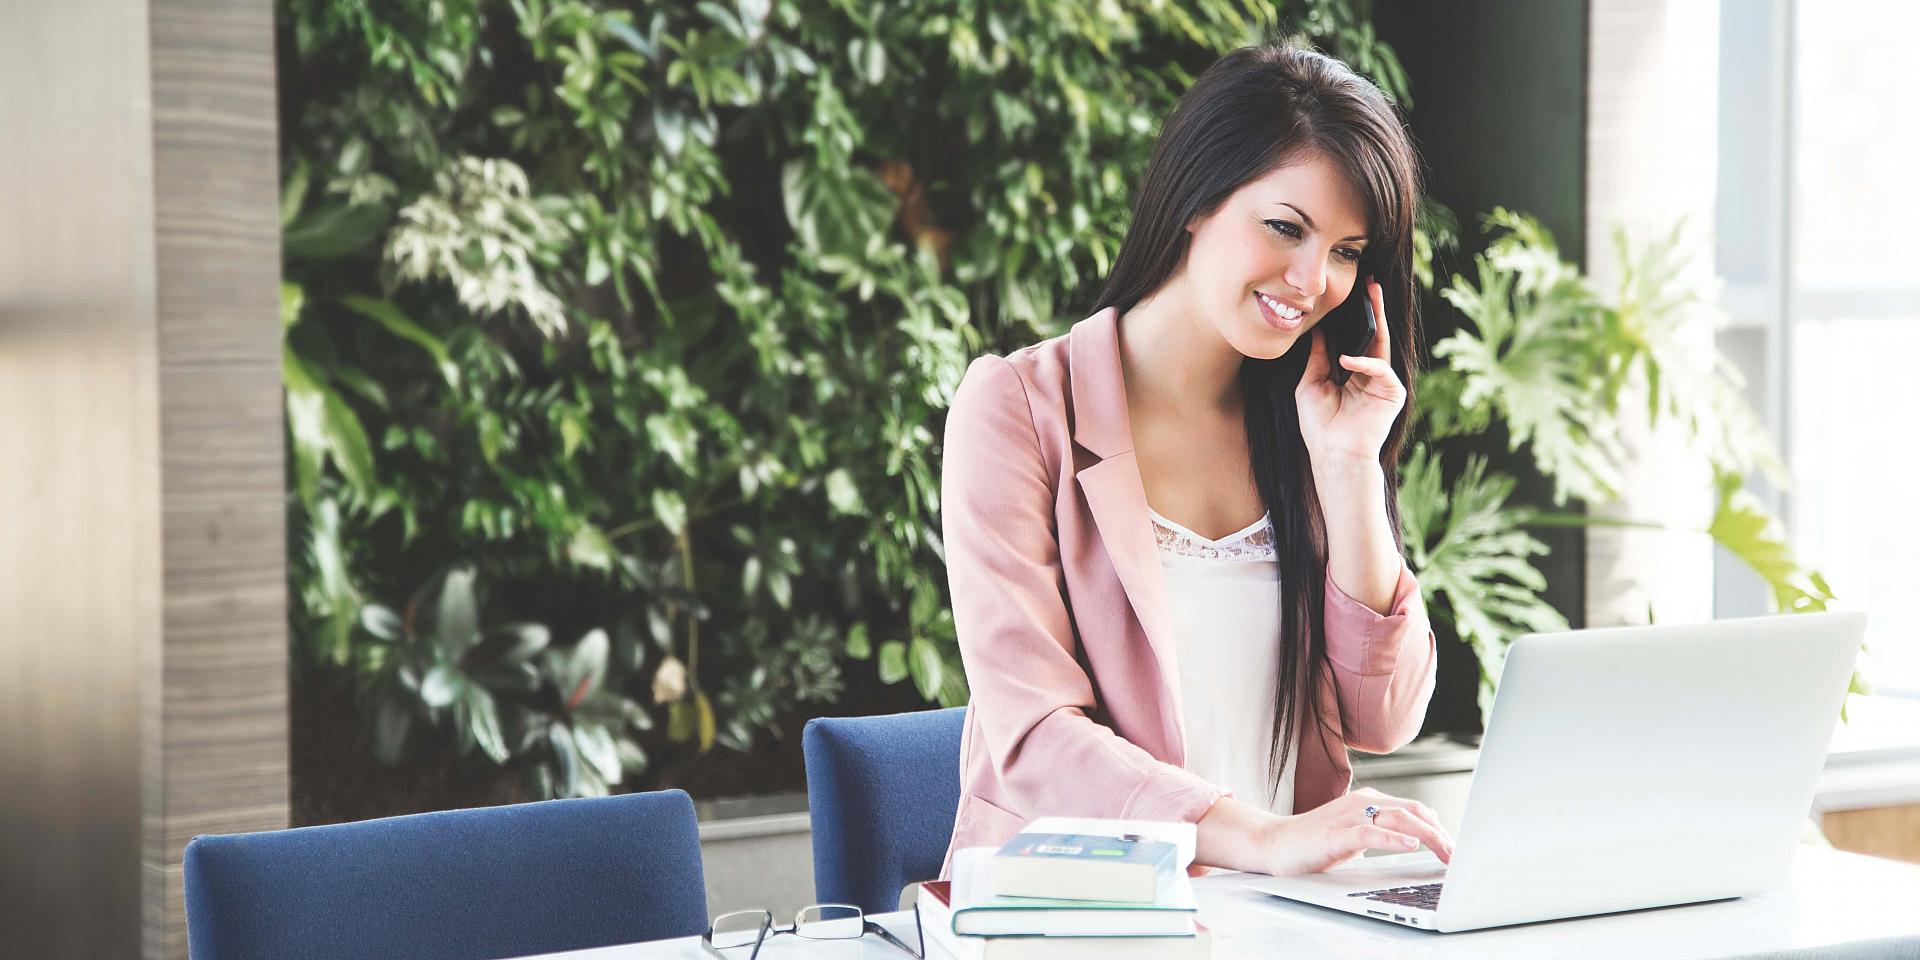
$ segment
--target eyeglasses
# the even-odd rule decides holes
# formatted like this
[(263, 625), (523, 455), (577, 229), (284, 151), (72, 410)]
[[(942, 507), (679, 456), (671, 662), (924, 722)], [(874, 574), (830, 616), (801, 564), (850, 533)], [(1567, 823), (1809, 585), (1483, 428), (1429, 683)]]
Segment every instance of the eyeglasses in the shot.
[[(728, 960), (755, 960), (763, 943), (774, 936), (785, 933), (808, 939), (827, 940), (850, 940), (872, 932), (917, 960), (925, 957), (923, 937), (915, 933), (920, 942), (919, 950), (909, 946), (880, 924), (867, 918), (859, 907), (841, 904), (820, 904), (803, 908), (797, 913), (793, 926), (773, 927), (771, 912), (764, 910), (746, 910), (730, 912), (714, 919), (702, 937), (702, 948), (712, 956)], [(750, 952), (722, 953), (721, 950), (743, 950), (751, 948)]]

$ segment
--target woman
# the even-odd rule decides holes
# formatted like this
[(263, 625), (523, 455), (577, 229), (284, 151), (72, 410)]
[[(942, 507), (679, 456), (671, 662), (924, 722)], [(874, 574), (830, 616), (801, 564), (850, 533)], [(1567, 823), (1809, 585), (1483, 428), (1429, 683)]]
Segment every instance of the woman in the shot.
[[(1411, 237), (1419, 187), (1415, 152), (1385, 96), (1336, 60), (1287, 46), (1265, 44), (1230, 53), (1201, 76), (1168, 119), (1140, 186), (1134, 218), (1094, 314), (1061, 337), (971, 365), (950, 409), (944, 452), (943, 527), (959, 641), (972, 694), (962, 747), (962, 794), (951, 848), (1000, 844), (1036, 815), (1080, 815), (1196, 822), (1199, 865), (1275, 874), (1318, 871), (1376, 848), (1404, 852), (1424, 844), (1446, 861), (1452, 842), (1425, 805), (1351, 787), (1347, 748), (1385, 753), (1416, 735), (1434, 684), (1434, 643), (1417, 584), (1399, 554), (1395, 467), (1406, 427), (1415, 332)], [(1321, 321), (1349, 296), (1370, 296), (1381, 331), (1364, 355), (1336, 358), (1351, 377), (1336, 386)]]

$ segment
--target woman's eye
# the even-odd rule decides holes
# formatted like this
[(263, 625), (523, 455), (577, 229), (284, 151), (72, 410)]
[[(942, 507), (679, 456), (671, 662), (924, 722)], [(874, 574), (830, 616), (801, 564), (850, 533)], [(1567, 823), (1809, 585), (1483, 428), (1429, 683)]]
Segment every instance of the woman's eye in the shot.
[(1265, 224), (1275, 231), (1283, 235), (1297, 239), (1301, 236), (1300, 229), (1296, 224), (1282, 220), (1265, 220)]
[(1362, 255), (1361, 251), (1351, 248), (1341, 248), (1335, 251), (1345, 260), (1350, 263), (1358, 263)]

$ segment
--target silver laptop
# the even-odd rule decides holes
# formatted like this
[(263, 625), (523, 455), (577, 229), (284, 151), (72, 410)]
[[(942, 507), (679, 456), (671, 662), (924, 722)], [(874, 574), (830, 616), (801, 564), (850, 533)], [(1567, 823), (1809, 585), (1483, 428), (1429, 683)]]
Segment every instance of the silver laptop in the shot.
[(1864, 613), (1798, 614), (1683, 625), (1610, 628), (1523, 637), (1512, 645), (1480, 752), (1450, 867), (1428, 852), (1367, 858), (1323, 873), (1257, 880), (1250, 888), (1278, 896), (1425, 930), (1449, 932), (1738, 897), (1772, 889), (1786, 882), (1864, 633)]

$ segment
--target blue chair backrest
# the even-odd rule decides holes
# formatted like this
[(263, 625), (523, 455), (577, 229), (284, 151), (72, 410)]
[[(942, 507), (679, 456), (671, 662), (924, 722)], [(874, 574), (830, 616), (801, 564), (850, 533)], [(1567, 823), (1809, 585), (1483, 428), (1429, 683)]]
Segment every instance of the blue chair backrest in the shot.
[(708, 921), (696, 815), (687, 793), (671, 791), (439, 812), (344, 824), (194, 839), (185, 850), (185, 899), (191, 960), (293, 960), (297, 958), (427, 960), (483, 960), (700, 934)]
[(823, 903), (850, 903), (871, 912), (896, 910), (903, 886), (937, 876), (951, 838), (959, 799), (959, 758), (965, 707), (882, 716), (812, 719), (802, 733), (812, 833), (816, 898)]

